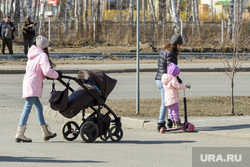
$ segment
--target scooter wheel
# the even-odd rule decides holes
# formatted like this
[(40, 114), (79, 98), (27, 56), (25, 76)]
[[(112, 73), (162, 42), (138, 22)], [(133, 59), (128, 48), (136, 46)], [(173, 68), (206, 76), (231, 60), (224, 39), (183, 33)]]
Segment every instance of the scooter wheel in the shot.
[(188, 131), (190, 132), (194, 131), (195, 127), (193, 124), (189, 124), (188, 127)]
[(160, 130), (160, 133), (165, 133), (165, 128), (162, 127)]

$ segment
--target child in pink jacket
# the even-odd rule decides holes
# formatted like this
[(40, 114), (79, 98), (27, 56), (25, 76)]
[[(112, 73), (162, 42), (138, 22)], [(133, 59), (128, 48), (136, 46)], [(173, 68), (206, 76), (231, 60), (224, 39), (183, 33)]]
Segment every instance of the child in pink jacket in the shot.
[(163, 74), (161, 79), (165, 90), (165, 105), (169, 107), (170, 112), (169, 113), (171, 119), (173, 123), (173, 128), (180, 128), (184, 126), (181, 123), (179, 115), (179, 104), (178, 106), (179, 95), (178, 90), (183, 90), (187, 88), (190, 88), (190, 85), (182, 84), (179, 83), (176, 78), (180, 72), (180, 68), (176, 65), (174, 63), (170, 63), (167, 68), (167, 73)]
[(41, 126), (43, 133), (44, 139), (45, 141), (56, 136), (56, 134), (49, 131), (45, 122), (43, 114), (43, 108), (41, 103), (39, 99), (42, 97), (43, 85), (43, 80), (47, 77), (56, 79), (60, 76), (59, 73), (52, 69), (53, 64), (50, 60), (48, 54), (48, 49), (49, 41), (45, 37), (41, 36), (36, 36), (36, 46), (32, 45), (28, 52), (28, 59), (26, 68), (26, 72), (24, 76), (23, 83), (23, 98), (25, 98), (25, 103), (24, 107), (19, 123), (16, 136), (15, 135), (16, 142), (32, 142), (32, 139), (24, 137), (24, 132), (26, 128), (26, 124), (28, 119), (28, 117), (32, 108), (33, 104), (35, 105), (37, 118)]

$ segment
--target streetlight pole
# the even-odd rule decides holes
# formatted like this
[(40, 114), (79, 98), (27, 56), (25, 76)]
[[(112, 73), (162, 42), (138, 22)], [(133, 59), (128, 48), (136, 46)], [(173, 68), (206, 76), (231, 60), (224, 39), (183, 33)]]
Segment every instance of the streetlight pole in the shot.
[(137, 88), (136, 99), (136, 113), (139, 114), (140, 112), (140, 0), (137, 0), (137, 53), (136, 51), (137, 59), (137, 77), (136, 82), (137, 80), (136, 84)]

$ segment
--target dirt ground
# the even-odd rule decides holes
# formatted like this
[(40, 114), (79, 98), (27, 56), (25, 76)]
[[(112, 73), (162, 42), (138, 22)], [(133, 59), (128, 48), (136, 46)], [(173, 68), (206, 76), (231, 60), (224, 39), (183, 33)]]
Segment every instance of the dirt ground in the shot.
[[(126, 46), (112, 46), (108, 45), (96, 46), (91, 46), (77, 47), (65, 46), (59, 45), (61, 46), (50, 45), (49, 47), (49, 51), (52, 52), (101, 52), (99, 53), (106, 52), (134, 52), (136, 51), (136, 47), (134, 46), (124, 45)], [(153, 49), (156, 49), (148, 44), (144, 44), (140, 46), (141, 52), (154, 52), (155, 50)], [(13, 46), (14, 53), (15, 52), (20, 52), (22, 53), (24, 49), (23, 50), (23, 45), (18, 44), (14, 43)]]

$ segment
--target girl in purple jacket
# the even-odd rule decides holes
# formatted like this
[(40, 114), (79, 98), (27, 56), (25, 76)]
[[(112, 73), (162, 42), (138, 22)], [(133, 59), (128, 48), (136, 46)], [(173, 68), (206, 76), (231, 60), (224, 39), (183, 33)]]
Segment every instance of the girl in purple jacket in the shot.
[(27, 120), (33, 105), (35, 105), (37, 118), (40, 124), (41, 128), (43, 132), (44, 140), (46, 141), (56, 136), (56, 134), (49, 131), (45, 122), (43, 114), (43, 108), (41, 103), (38, 97), (42, 98), (43, 84), (43, 80), (47, 77), (55, 79), (59, 77), (59, 73), (52, 69), (54, 65), (49, 59), (48, 50), (49, 41), (45, 37), (41, 36), (36, 36), (36, 46), (32, 45), (28, 52), (28, 59), (26, 68), (26, 72), (24, 76), (23, 83), (23, 98), (26, 98), (25, 103), (21, 117), (19, 123), (17, 131), (15, 138), (17, 142), (32, 142), (31, 138), (25, 138), (24, 134), (26, 127)]

